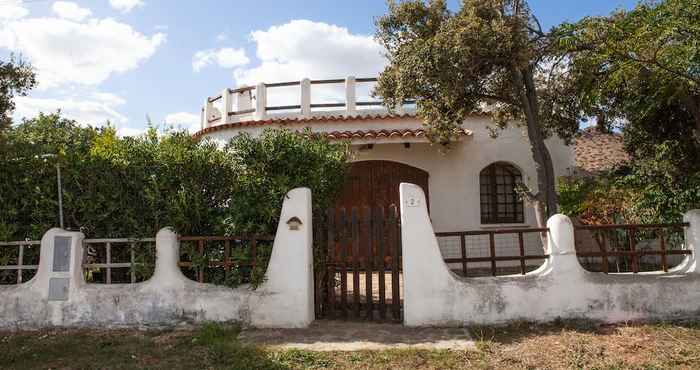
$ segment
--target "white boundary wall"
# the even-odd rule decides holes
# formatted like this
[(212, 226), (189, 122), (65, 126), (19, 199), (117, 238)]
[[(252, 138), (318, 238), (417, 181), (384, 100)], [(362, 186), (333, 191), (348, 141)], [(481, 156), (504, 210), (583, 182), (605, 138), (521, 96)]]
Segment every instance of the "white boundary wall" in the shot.
[[(20, 285), (0, 287), (0, 328), (16, 328), (61, 326), (167, 325), (208, 321), (235, 321), (258, 327), (277, 327), (292, 328), (308, 326), (314, 319), (311, 191), (305, 188), (291, 190), (285, 199), (264, 284), (254, 290), (244, 285), (235, 289), (192, 281), (185, 277), (178, 266), (179, 244), (176, 233), (167, 228), (159, 231), (156, 237), (156, 265), (153, 277), (145, 283), (104, 285), (86, 284), (82, 272), (83, 234), (56, 229), (49, 230), (42, 239), (40, 264), (36, 276), (28, 282)], [(298, 230), (290, 230), (286, 222), (296, 215), (302, 223)], [(55, 248), (56, 237), (70, 238), (66, 249)], [(64, 253), (69, 259), (62, 259), (59, 254)]]
[(689, 317), (700, 317), (700, 273), (697, 266), (695, 250), (700, 247), (700, 210), (689, 211), (683, 218), (691, 224), (685, 233), (686, 248), (693, 251), (678, 267), (666, 273), (608, 274), (587, 272), (580, 265), (575, 254), (573, 224), (565, 215), (555, 215), (546, 223), (550, 230), (547, 247), (550, 258), (537, 270), (525, 275), (498, 277), (462, 278), (450, 271), (443, 261), (426, 208), (425, 195), (419, 186), (403, 183), (400, 188), (402, 227), (404, 290), (404, 324), (408, 326), (458, 326), (472, 324), (497, 324), (515, 320), (550, 321), (559, 318), (581, 318), (611, 322), (644, 319), (667, 319)]

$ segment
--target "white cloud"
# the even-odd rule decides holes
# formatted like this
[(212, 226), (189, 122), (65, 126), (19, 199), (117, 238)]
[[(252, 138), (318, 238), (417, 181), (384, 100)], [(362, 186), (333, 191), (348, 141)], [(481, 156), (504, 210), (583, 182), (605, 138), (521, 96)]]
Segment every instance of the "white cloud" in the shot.
[(126, 102), (123, 99), (113, 94), (105, 93), (94, 93), (86, 97), (82, 96), (73, 96), (61, 98), (45, 98), (15, 97), (16, 108), (14, 114), (15, 119), (28, 118), (33, 118), (41, 112), (46, 113), (53, 113), (60, 110), (63, 117), (75, 120), (82, 125), (88, 125), (99, 126), (103, 125), (108, 121), (118, 125), (124, 124), (129, 120), (115, 109)]
[(149, 37), (134, 30), (131, 26), (112, 19), (91, 19), (84, 23), (56, 18), (26, 18), (9, 22), (0, 27), (0, 46), (22, 54), (29, 59), (37, 71), (40, 89), (46, 89), (66, 84), (88, 85), (97, 85), (116, 73), (122, 73), (133, 69), (152, 56), (155, 52), (166, 40), (166, 34), (158, 33)]
[(141, 0), (110, 0), (109, 2), (111, 6), (115, 9), (125, 13), (129, 12), (135, 8), (144, 6), (146, 4)]
[(178, 127), (189, 130), (189, 132), (193, 133), (199, 130), (201, 123), (201, 119), (200, 115), (193, 114), (188, 112), (179, 112), (177, 113), (168, 114), (165, 118), (165, 123), (173, 126)]
[[(346, 28), (325, 23), (306, 20), (293, 20), (285, 24), (271, 27), (265, 31), (258, 30), (251, 33), (251, 38), (256, 44), (256, 54), (261, 63), (249, 68), (239, 68), (234, 71), (234, 77), (238, 85), (255, 85), (260, 82), (272, 82), (295, 81), (305, 78), (318, 79), (334, 79), (348, 76), (365, 77), (376, 77), (384, 68), (387, 63), (383, 55), (384, 49), (369, 35), (353, 34)], [(298, 87), (268, 89), (268, 104), (275, 105), (298, 104), (299, 95)], [(344, 97), (344, 90), (342, 86), (332, 86), (319, 85), (312, 87), (312, 100), (320, 102), (342, 101)], [(371, 88), (367, 83), (358, 87), (358, 98), (367, 99)]]
[(115, 94), (103, 92), (94, 92), (89, 95), (93, 99), (104, 103), (110, 106), (114, 107), (124, 105), (126, 102), (126, 100), (119, 96)]
[(29, 14), (29, 11), (23, 5), (21, 0), (8, 0), (0, 2), (0, 20), (11, 20), (23, 18)]
[(81, 21), (92, 14), (90, 9), (80, 7), (79, 5), (73, 2), (65, 1), (57, 1), (53, 3), (52, 8), (53, 12), (62, 18), (75, 21)]
[(226, 41), (228, 39), (228, 35), (225, 33), (221, 33), (216, 36), (216, 40), (220, 42)]
[(252, 68), (235, 70), (235, 77), (238, 83), (253, 85), (259, 82), (298, 80), (306, 77), (314, 79), (337, 78), (353, 75), (360, 77), (374, 77), (382, 71), (386, 63), (381, 46), (369, 35), (353, 34), (346, 28), (319, 22), (314, 22), (307, 20), (294, 20), (285, 24), (271, 27), (266, 31), (253, 31), (250, 36), (256, 44), (256, 53), (262, 64)]
[(214, 49), (205, 50), (196, 52), (193, 58), (192, 65), (194, 71), (198, 72), (203, 68), (214, 63), (223, 68), (232, 68), (242, 66), (248, 64), (250, 61), (243, 49), (224, 48), (216, 50)]

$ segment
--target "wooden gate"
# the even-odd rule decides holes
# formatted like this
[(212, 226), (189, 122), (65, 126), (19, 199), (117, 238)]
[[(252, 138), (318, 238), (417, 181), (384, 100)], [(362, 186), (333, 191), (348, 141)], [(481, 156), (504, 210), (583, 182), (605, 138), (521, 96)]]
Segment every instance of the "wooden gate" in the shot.
[(318, 258), (325, 262), (320, 266), (316, 266), (316, 318), (340, 319), (381, 320), (402, 321), (402, 307), (401, 238), (399, 213), (395, 204), (386, 208), (382, 206), (372, 207), (335, 208), (327, 211), (325, 217), (317, 219), (315, 237)]

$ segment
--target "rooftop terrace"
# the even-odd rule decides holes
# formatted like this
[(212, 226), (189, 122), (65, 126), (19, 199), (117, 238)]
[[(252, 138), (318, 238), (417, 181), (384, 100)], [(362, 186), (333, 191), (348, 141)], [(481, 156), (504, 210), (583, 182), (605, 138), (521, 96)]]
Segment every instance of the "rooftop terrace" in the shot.
[[(383, 102), (372, 97), (371, 92), (376, 84), (377, 78), (358, 78), (350, 76), (343, 79), (312, 80), (307, 78), (299, 81), (268, 83), (260, 83), (256, 86), (245, 86), (234, 89), (227, 88), (217, 96), (207, 98), (202, 110), (201, 129), (233, 123), (294, 119), (335, 118), (364, 117), (376, 115), (385, 116), (389, 113)], [(395, 113), (400, 116), (414, 113), (416, 104), (412, 101), (407, 101), (404, 105), (395, 109)]]

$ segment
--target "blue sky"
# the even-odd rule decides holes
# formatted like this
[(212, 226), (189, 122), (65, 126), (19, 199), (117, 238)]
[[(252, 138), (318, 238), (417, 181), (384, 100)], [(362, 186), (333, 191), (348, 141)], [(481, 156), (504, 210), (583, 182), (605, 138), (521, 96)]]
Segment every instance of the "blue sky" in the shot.
[[(245, 0), (197, 0), (185, 1), (163, 0), (86, 0), (64, 1), (27, 0), (0, 0), (0, 57), (5, 58), (11, 53), (21, 55), (36, 66), (41, 85), (27, 97), (17, 99), (16, 119), (62, 108), (63, 114), (84, 124), (103, 125), (108, 119), (124, 134), (135, 134), (144, 131), (147, 113), (156, 124), (171, 123), (195, 129), (203, 100), (227, 87), (234, 87), (241, 83), (270, 82), (302, 78), (339, 78), (347, 75), (366, 76), (375, 74), (383, 68), (380, 50), (372, 40), (373, 20), (387, 11), (384, 0), (325, 1), (317, 0)], [(594, 0), (580, 1), (531, 0), (531, 6), (546, 28), (566, 20), (573, 21), (587, 15), (604, 15), (618, 8), (631, 8), (636, 2), (631, 0)], [(450, 6), (456, 8), (460, 2), (452, 0)]]

